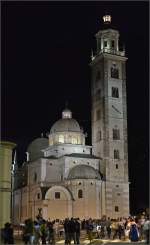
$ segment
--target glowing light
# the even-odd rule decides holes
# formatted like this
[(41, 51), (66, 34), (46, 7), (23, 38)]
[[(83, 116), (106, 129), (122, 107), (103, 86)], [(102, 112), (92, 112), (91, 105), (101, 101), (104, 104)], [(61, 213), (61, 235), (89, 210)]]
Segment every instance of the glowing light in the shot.
[(59, 143), (64, 143), (64, 136), (63, 135), (59, 135)]
[(72, 144), (77, 144), (77, 138), (73, 137), (72, 140)]
[(111, 23), (111, 16), (110, 15), (106, 15), (102, 17), (104, 18), (103, 19), (104, 23)]

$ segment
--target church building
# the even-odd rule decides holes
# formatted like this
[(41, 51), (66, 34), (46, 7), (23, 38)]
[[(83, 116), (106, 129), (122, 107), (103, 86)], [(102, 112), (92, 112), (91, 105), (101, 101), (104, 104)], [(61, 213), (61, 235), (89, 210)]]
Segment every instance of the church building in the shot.
[(96, 33), (97, 47), (96, 53), (92, 54), (90, 66), (92, 75), (91, 84), (91, 108), (92, 146), (86, 145), (84, 131), (73, 117), (71, 111), (66, 107), (62, 112), (62, 118), (55, 122), (50, 131), (48, 138), (43, 137), (35, 139), (28, 147), (27, 152), (27, 161), (19, 168), (15, 167), (14, 176), (13, 210), (15, 223), (19, 223), (30, 217), (34, 218), (41, 212), (44, 219), (64, 219), (67, 217), (78, 217), (82, 219), (94, 218), (98, 219), (105, 215), (110, 218), (125, 217), (129, 216), (129, 192), (128, 169), (127, 134), (126, 90), (126, 62), (125, 51), (119, 49), (119, 32), (111, 26), (111, 16), (105, 15), (103, 18), (105, 27)]

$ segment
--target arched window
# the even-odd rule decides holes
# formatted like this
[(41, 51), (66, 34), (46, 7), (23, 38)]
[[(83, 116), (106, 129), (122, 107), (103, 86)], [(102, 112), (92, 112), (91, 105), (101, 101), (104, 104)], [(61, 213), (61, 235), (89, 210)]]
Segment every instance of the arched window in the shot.
[(72, 144), (77, 144), (77, 139), (78, 138), (74, 137), (72, 139)]
[(107, 42), (108, 41), (104, 40), (104, 48), (108, 47), (107, 46)]
[(113, 129), (113, 140), (119, 140), (120, 138), (120, 133), (119, 129)]
[(78, 198), (83, 198), (83, 192), (80, 188), (80, 190), (78, 190)]
[(111, 46), (113, 49), (115, 45), (115, 41), (113, 40), (111, 40)]
[(40, 199), (40, 193), (37, 193), (37, 199)]
[(117, 98), (119, 98), (119, 91), (117, 87), (112, 87), (112, 97)]
[(118, 79), (119, 77), (119, 71), (117, 67), (116, 68), (116, 64), (113, 64), (111, 68), (111, 77), (114, 78)]
[(64, 136), (63, 135), (59, 135), (59, 143), (64, 143)]
[(55, 192), (55, 199), (60, 199), (60, 192)]
[(53, 139), (51, 137), (49, 140), (49, 144), (52, 145), (53, 145)]
[(115, 212), (119, 212), (119, 207), (117, 206), (115, 206)]
[(78, 144), (81, 144), (81, 138), (82, 137), (78, 136)]
[(114, 150), (114, 159), (119, 159), (119, 150)]

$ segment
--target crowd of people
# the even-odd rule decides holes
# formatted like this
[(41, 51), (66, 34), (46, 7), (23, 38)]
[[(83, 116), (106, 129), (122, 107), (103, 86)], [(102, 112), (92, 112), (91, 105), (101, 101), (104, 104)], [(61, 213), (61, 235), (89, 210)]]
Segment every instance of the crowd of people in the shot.
[(25, 221), (25, 225), (23, 231), (23, 240), (25, 244), (40, 244), (40, 240), (43, 244), (50, 244), (55, 245), (55, 240), (61, 238), (65, 238), (65, 244), (71, 244), (72, 239), (73, 240), (75, 245), (76, 244), (80, 244), (79, 237), (80, 239), (80, 224), (78, 219), (72, 219), (74, 218), (68, 219), (67, 218), (63, 221), (59, 221), (57, 220), (49, 221), (51, 220), (45, 221), (44, 219), (40, 218), (33, 222), (31, 218)]
[(150, 222), (150, 221), (148, 217), (139, 219), (131, 217), (127, 218), (123, 218), (113, 219), (108, 218), (106, 219), (105, 217), (100, 220), (91, 220), (85, 221), (85, 228), (87, 231), (88, 236), (89, 240), (92, 240), (93, 236), (94, 238), (105, 239), (110, 239), (114, 240), (115, 239), (124, 240), (128, 240), (128, 239), (133, 242), (135, 242), (145, 240), (148, 245), (149, 243)]
[[(85, 238), (89, 239), (91, 242), (93, 238), (102, 239), (118, 239), (123, 240), (130, 239), (130, 241), (135, 242), (145, 240), (146, 243), (149, 244), (150, 221), (148, 217), (142, 217), (138, 218), (134, 217), (113, 219), (107, 218), (105, 216), (101, 219), (97, 220), (91, 218), (87, 220), (81, 220), (78, 218), (67, 218), (64, 220), (45, 220), (41, 217), (37, 216), (36, 220), (29, 219), (25, 220), (23, 228), (22, 239), (25, 244), (50, 244), (55, 245), (56, 240), (64, 239), (64, 245), (70, 245), (72, 240), (74, 244), (80, 244), (80, 233), (84, 234)], [(10, 223), (6, 223), (2, 233), (2, 237), (5, 244), (14, 244), (13, 232), (13, 228)]]

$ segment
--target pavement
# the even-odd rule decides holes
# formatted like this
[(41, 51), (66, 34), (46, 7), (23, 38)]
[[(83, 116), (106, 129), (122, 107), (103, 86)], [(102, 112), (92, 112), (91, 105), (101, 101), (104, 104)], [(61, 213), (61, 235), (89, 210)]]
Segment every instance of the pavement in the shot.
[[(121, 241), (117, 239), (113, 240), (109, 240), (103, 239), (104, 240), (96, 239), (92, 239), (94, 240), (90, 243), (88, 239), (84, 239), (86, 240), (82, 240), (80, 244), (81, 245), (133, 245), (137, 244), (140, 245), (144, 245), (145, 243), (145, 241), (133, 242), (128, 241), (130, 240), (125, 241)], [(20, 240), (15, 240), (15, 244), (20, 245), (24, 245), (24, 243)], [(56, 242), (55, 245), (59, 245), (63, 244), (64, 245), (64, 240), (60, 240)], [(75, 244), (73, 242), (73, 240), (71, 244)]]
[[(88, 239), (87, 235), (85, 230), (82, 230), (80, 236), (80, 245), (131, 245), (135, 244), (142, 245), (146, 244), (144, 240), (139, 242), (131, 242), (129, 241), (131, 240), (127, 239), (124, 241), (122, 241), (118, 239), (111, 240), (109, 239), (93, 239), (91, 243), (90, 242)], [(65, 243), (64, 238), (62, 235), (61, 237), (57, 237), (56, 240), (56, 241), (55, 245), (64, 245)], [(19, 239), (15, 239), (15, 244), (20, 245), (24, 245), (24, 243), (21, 239), (21, 237), (22, 237), (20, 233), (17, 234), (19, 235), (15, 237)], [(70, 244), (73, 244), (73, 240), (72, 243)]]
[[(143, 245), (147, 243), (143, 240), (144, 241), (134, 242), (130, 242), (130, 240), (126, 238), (126, 240), (125, 241), (117, 239), (112, 240), (108, 239), (93, 239), (91, 243), (90, 242), (88, 239), (87, 234), (85, 230), (81, 230), (80, 237), (80, 245), (136, 245), (134, 244)], [(16, 237), (15, 242), (15, 244), (20, 245), (24, 245), (24, 243), (21, 239), (22, 235), (22, 231), (20, 234), (20, 231), (18, 231), (13, 235)], [(56, 242), (55, 245), (63, 245), (65, 244), (64, 237), (62, 236), (60, 236), (56, 238)], [(72, 243), (70, 244), (73, 244), (73, 240)]]

